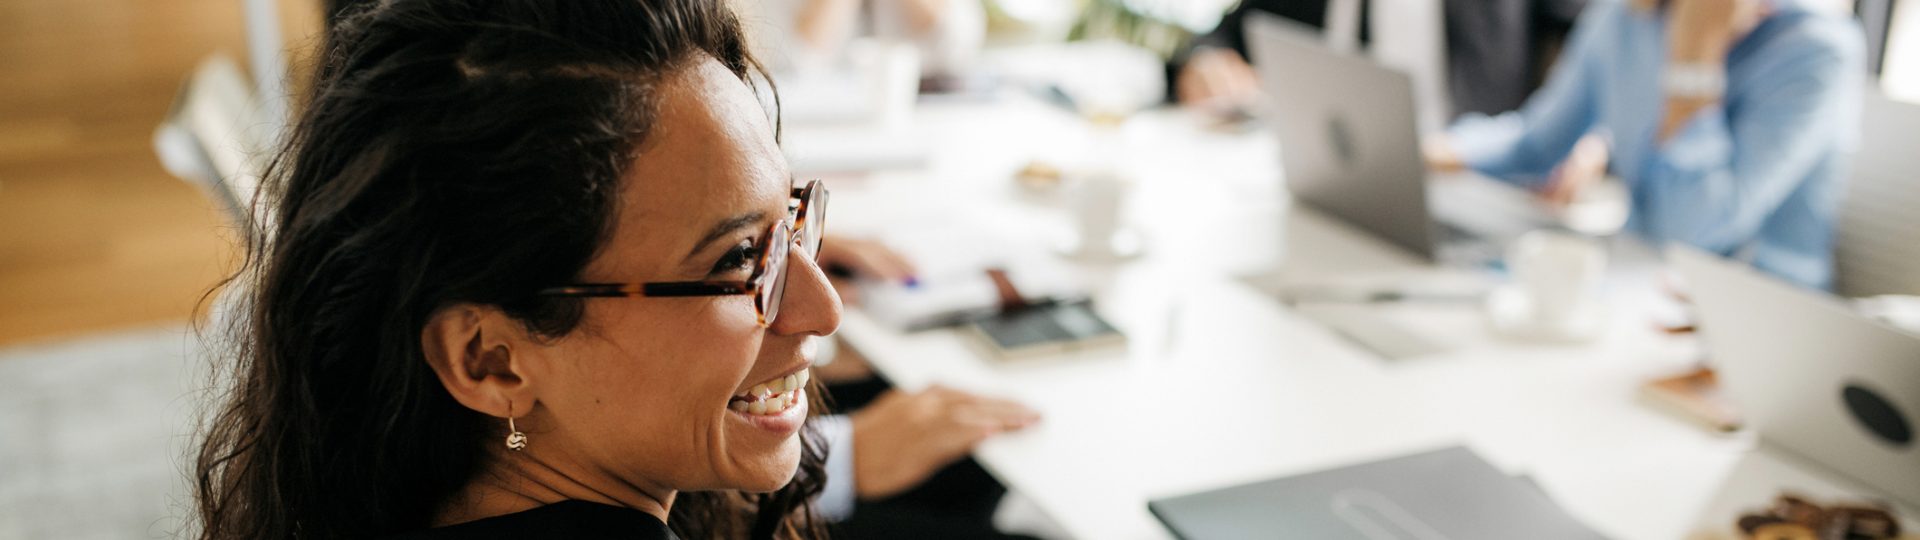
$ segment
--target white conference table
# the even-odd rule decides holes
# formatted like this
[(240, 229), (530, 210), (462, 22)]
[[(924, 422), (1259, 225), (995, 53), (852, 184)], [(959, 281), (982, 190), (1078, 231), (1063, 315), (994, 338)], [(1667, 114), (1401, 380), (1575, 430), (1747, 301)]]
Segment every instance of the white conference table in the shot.
[[(1473, 305), (1403, 305), (1380, 308), (1383, 316), (1451, 346), (1449, 353), (1399, 360), (1383, 360), (1290, 310), (1244, 277), (1456, 279), (1462, 272), (1435, 268), (1286, 201), (1272, 133), (1221, 134), (1179, 110), (1148, 111), (1130, 120), (1117, 135), (1094, 137), (1079, 119), (1018, 95), (993, 103), (924, 103), (897, 136), (918, 138), (936, 149), (923, 170), (874, 173), (833, 183), (835, 234), (881, 234), (900, 226), (982, 225), (1026, 241), (1043, 242), (1069, 235), (1070, 219), (1061, 205), (1021, 194), (1011, 175), (1032, 158), (1075, 167), (1104, 162), (1136, 182), (1125, 214), (1149, 242), (1144, 257), (1119, 264), (1081, 264), (1101, 313), (1129, 334), (1127, 348), (1024, 361), (991, 360), (954, 330), (901, 333), (849, 309), (839, 334), (896, 385), (909, 389), (938, 384), (1017, 399), (1042, 411), (1041, 425), (986, 441), (974, 457), (1010, 489), (1027, 498), (1071, 536), (1090, 539), (1170, 538), (1146, 508), (1148, 500), (1464, 443), (1509, 473), (1529, 475), (1568, 511), (1610, 537), (1625, 539), (1682, 538), (1724, 477), (1753, 442), (1747, 435), (1716, 436), (1638, 402), (1635, 392), (1645, 380), (1687, 368), (1697, 355), (1691, 341), (1663, 336), (1652, 326), (1659, 295), (1653, 257), (1632, 242), (1616, 245), (1609, 280), (1611, 323), (1602, 337), (1584, 345), (1527, 344), (1496, 337)], [(834, 130), (788, 126), (787, 138), (838, 136)], [(1092, 140), (1111, 141), (1101, 152)]]

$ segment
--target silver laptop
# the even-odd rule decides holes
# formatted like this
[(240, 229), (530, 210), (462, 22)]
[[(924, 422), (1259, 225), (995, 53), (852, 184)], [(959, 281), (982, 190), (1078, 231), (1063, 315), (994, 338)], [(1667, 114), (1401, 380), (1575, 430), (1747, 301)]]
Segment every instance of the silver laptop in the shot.
[(1455, 211), (1436, 221), (1435, 202), (1430, 200), (1426, 166), (1420, 148), (1413, 84), (1409, 76), (1364, 57), (1337, 52), (1327, 47), (1314, 29), (1276, 16), (1256, 12), (1247, 21), (1248, 50), (1269, 99), (1267, 110), (1280, 135), (1286, 183), (1294, 198), (1431, 261), (1483, 262), (1475, 259), (1498, 255), (1496, 242), (1545, 224), (1546, 219), (1512, 201), (1489, 200), (1460, 201), (1465, 211), (1477, 214), (1502, 213), (1499, 220), (1469, 219)]
[(1694, 300), (1700, 330), (1724, 388), (1769, 451), (1783, 451), (1911, 505), (1920, 505), (1920, 442), (1915, 441), (1920, 411), (1920, 336), (1898, 330), (1858, 313), (1829, 295), (1798, 288), (1759, 273), (1746, 265), (1681, 245), (1668, 248), (1668, 257), (1686, 279)]
[(1506, 475), (1465, 447), (1454, 447), (1209, 491), (1149, 501), (1149, 510), (1177, 537), (1188, 540), (1265, 539), (1364, 540), (1598, 540), (1604, 538), (1564, 511), (1531, 481)]

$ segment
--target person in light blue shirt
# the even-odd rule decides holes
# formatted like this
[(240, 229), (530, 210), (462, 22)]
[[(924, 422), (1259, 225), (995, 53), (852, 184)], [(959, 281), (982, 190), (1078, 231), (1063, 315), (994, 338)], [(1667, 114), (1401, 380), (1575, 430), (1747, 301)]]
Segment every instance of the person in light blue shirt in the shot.
[(1562, 203), (1612, 170), (1632, 192), (1630, 228), (1656, 243), (1680, 242), (1751, 261), (1756, 267), (1805, 286), (1827, 289), (1831, 280), (1832, 228), (1846, 162), (1856, 137), (1864, 69), (1864, 37), (1855, 22), (1793, 0), (1601, 0), (1586, 9), (1547, 84), (1520, 109), (1492, 117), (1469, 115), (1427, 146), (1429, 161), (1439, 169), (1467, 168), (1526, 187)]

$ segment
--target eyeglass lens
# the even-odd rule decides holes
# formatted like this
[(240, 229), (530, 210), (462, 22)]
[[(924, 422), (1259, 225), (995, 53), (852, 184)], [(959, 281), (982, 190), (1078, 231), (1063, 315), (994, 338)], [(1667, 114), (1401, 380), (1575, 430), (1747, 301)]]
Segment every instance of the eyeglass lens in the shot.
[(762, 287), (760, 300), (765, 323), (771, 325), (776, 318), (783, 303), (788, 274), (788, 257), (793, 245), (797, 243), (804, 254), (817, 259), (824, 234), (824, 218), (826, 199), (826, 190), (816, 182), (804, 205), (804, 215), (796, 216), (800, 224), (800, 229), (796, 234), (784, 224), (777, 227), (773, 238), (787, 238), (793, 234), (791, 242), (774, 242), (769, 248), (767, 259), (769, 278)]
[[(776, 318), (784, 299), (784, 292), (789, 272), (787, 272), (788, 257), (792, 245), (791, 241), (771, 240), (766, 261), (769, 278), (762, 286), (760, 300), (765, 323), (771, 325)], [(788, 239), (792, 233), (786, 224), (781, 224), (775, 228), (773, 239)]]
[(799, 242), (806, 254), (817, 259), (819, 255), (818, 251), (823, 239), (825, 221), (824, 217), (827, 194), (824, 187), (816, 183), (810, 193), (805, 205), (807, 215), (803, 216), (800, 233)]

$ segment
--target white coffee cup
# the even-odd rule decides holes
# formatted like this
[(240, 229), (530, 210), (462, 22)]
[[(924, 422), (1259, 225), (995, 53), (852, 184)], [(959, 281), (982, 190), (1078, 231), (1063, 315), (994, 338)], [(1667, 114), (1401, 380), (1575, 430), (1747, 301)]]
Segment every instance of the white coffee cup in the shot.
[(1070, 251), (1083, 258), (1106, 259), (1126, 257), (1138, 248), (1121, 239), (1125, 229), (1122, 216), (1126, 196), (1131, 187), (1125, 179), (1111, 172), (1098, 172), (1078, 178), (1069, 188), (1069, 210), (1074, 218), (1076, 237)]
[(918, 50), (910, 44), (866, 38), (853, 40), (847, 47), (848, 68), (863, 77), (870, 117), (881, 127), (900, 127), (910, 122), (917, 102), (921, 68)]
[(1606, 264), (1606, 252), (1596, 240), (1564, 232), (1540, 230), (1527, 233), (1508, 247), (1507, 265), (1519, 289), (1526, 296), (1530, 316), (1536, 323), (1548, 325), (1570, 324), (1590, 315), (1598, 309)]

